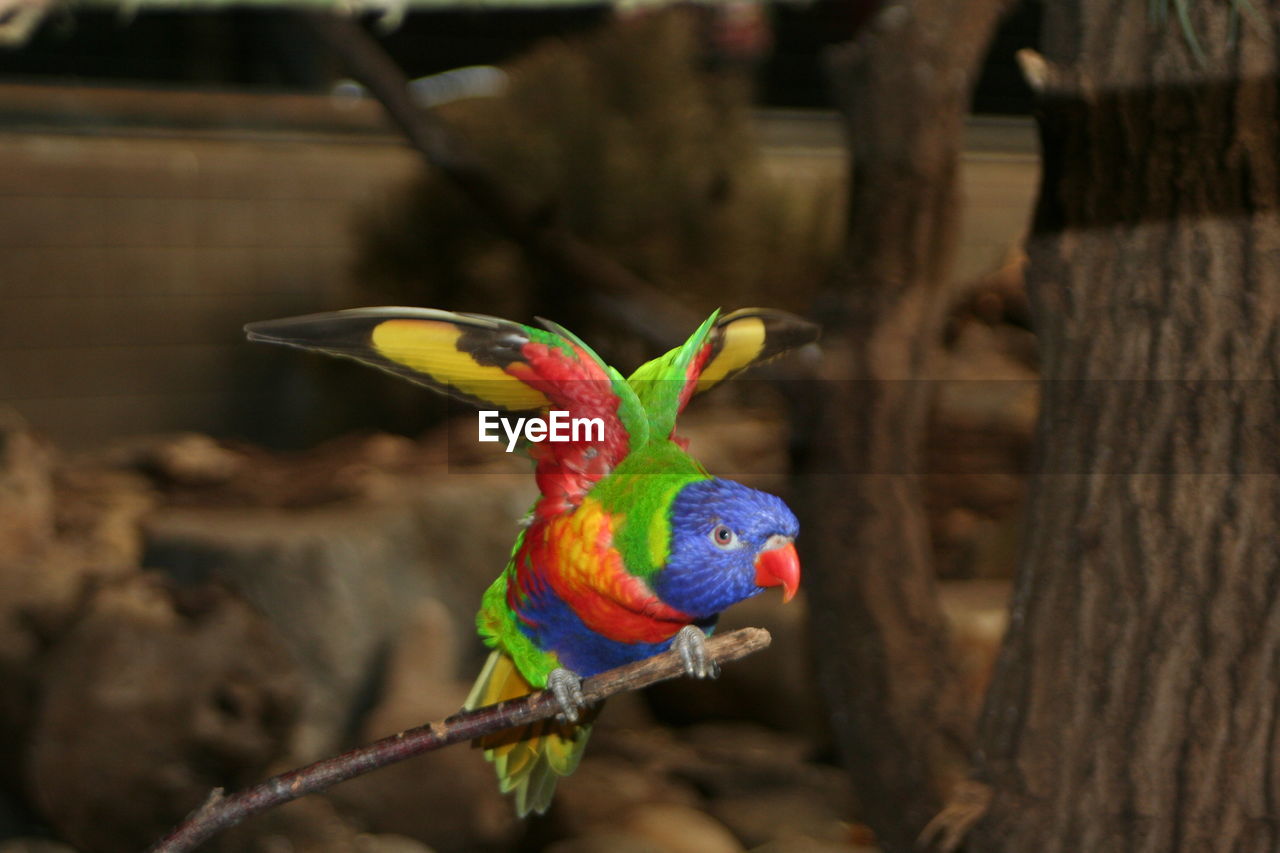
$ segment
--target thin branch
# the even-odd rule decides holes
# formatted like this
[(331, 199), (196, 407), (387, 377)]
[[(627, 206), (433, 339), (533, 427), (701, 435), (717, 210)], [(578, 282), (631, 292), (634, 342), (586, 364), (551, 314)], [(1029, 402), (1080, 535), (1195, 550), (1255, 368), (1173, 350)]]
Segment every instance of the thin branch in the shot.
[[(421, 754), (554, 716), (561, 708), (550, 691), (539, 692), (470, 711), (464, 711), (440, 721), (414, 728), (307, 766), (275, 776), (251, 788), (229, 796), (220, 787), (213, 790), (206, 801), (169, 834), (150, 848), (150, 853), (177, 853), (194, 849), (209, 838), (255, 814), (360, 775)], [(671, 651), (588, 678), (582, 683), (584, 697), (593, 704), (618, 693), (640, 689), (685, 674), (680, 655)], [(744, 628), (707, 639), (707, 656), (721, 664), (733, 661), (768, 647), (772, 636), (762, 628)]]
[(526, 205), (498, 181), (474, 155), (463, 139), (432, 110), (413, 101), (406, 77), (382, 47), (351, 18), (333, 13), (316, 12), (303, 15), (310, 28), (346, 67), (351, 76), (367, 88), (430, 166), (440, 170), (495, 223), (504, 234), (522, 247), (528, 256), (556, 275), (581, 286), (598, 310), (662, 348), (679, 341), (701, 319), (605, 254), (588, 245), (563, 228), (539, 206)]

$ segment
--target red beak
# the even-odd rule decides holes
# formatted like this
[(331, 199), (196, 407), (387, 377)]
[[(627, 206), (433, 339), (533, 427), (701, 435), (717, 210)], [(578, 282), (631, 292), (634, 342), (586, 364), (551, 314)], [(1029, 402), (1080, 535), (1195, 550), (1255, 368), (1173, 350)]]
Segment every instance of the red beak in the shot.
[(800, 568), (798, 556), (794, 543), (788, 540), (784, 545), (761, 552), (755, 562), (756, 573), (755, 578), (756, 585), (761, 587), (782, 586), (784, 590), (783, 602), (787, 602), (793, 598), (798, 588), (800, 577)]

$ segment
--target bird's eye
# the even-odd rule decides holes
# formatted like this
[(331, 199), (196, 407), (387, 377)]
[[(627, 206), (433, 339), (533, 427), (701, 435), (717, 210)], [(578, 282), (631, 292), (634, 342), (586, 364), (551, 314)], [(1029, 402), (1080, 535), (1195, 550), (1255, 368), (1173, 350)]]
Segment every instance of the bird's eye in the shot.
[(736, 533), (722, 523), (715, 526), (711, 532), (711, 540), (717, 546), (723, 549), (728, 549), (734, 547), (737, 543), (738, 539)]

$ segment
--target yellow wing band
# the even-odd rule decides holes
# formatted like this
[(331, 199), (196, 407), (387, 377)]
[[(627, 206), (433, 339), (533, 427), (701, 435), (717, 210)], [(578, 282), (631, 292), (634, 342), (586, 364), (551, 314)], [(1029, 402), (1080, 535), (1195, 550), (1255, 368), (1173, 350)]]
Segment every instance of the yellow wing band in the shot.
[(392, 319), (374, 326), (370, 336), (371, 344), (378, 354), (391, 361), (426, 375), (443, 385), (451, 386), (472, 397), (488, 401), (498, 407), (518, 411), (550, 407), (550, 402), (544, 394), (510, 375), (501, 366), (481, 364), (469, 353), (459, 346), (466, 329), (450, 323), (412, 319)]
[(759, 317), (750, 316), (735, 320), (729, 317), (720, 331), (722, 342), (719, 350), (703, 368), (697, 383), (696, 392), (701, 393), (733, 373), (743, 369), (752, 364), (763, 352), (767, 335), (765, 322)]

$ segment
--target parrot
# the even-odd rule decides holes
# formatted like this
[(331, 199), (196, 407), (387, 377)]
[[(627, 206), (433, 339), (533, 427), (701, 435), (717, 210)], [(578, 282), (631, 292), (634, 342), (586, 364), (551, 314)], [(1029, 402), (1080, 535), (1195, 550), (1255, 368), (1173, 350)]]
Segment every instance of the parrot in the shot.
[(599, 707), (586, 707), (581, 679), (670, 650), (677, 652), (688, 676), (714, 679), (719, 667), (706, 655), (705, 642), (722, 610), (773, 587), (782, 587), (784, 602), (795, 596), (800, 577), (797, 518), (779, 497), (713, 476), (687, 452), (687, 443), (675, 433), (676, 419), (691, 398), (743, 370), (816, 340), (818, 325), (781, 311), (753, 308), (711, 313), (684, 344), (640, 366), (626, 379), (570, 331), (539, 317), (540, 328), (481, 314), (408, 307), (362, 308), (250, 323), (244, 327), (249, 340), (286, 345), (358, 361), (478, 406), (517, 412), (567, 411), (573, 417), (599, 418), (604, 429), (576, 435), (577, 440), (529, 442), (539, 497), (520, 524), (507, 565), (483, 595), (475, 624), (490, 653), (463, 707), (473, 709), (544, 689), (552, 691), (562, 711), (557, 716), (478, 740), (505, 793), (513, 793), (519, 817), (548, 810), (558, 781), (577, 767)]

